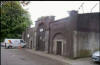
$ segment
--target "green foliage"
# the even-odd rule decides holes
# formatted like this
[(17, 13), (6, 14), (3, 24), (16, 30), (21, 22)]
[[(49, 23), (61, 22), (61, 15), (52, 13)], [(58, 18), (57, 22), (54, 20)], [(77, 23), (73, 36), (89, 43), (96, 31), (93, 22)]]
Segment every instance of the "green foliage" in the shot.
[(0, 9), (1, 17), (0, 15), (1, 22), (0, 20), (1, 28), (1, 32), (0, 30), (1, 37), (0, 42), (4, 40), (2, 39), (9, 38), (21, 38), (21, 35), (24, 30), (32, 24), (31, 19), (30, 21), (30, 17), (27, 11), (22, 8), (21, 4), (17, 1), (10, 1), (3, 3), (0, 7), (1, 11)]

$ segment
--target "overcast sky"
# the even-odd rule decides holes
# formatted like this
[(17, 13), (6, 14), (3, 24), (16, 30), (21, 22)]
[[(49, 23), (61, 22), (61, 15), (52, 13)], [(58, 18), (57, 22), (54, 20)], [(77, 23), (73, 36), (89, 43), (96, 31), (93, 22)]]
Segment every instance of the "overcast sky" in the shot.
[[(33, 23), (33, 25), (30, 27), (34, 27), (34, 22), (40, 17), (43, 16), (49, 16), (51, 15), (55, 16), (55, 20), (60, 19), (66, 17), (68, 17), (68, 11), (75, 10), (77, 10), (80, 12), (78, 13), (83, 13), (83, 11), (84, 9), (84, 13), (90, 13), (92, 8), (93, 8), (92, 12), (99, 12), (99, 1), (30, 1), (30, 4), (29, 5), (24, 7), (27, 11), (28, 10), (29, 13), (31, 17), (31, 19)], [(84, 2), (83, 7), (83, 8), (82, 10), (82, 6), (79, 10), (78, 9), (83, 2)], [(95, 8), (92, 7), (96, 6), (95, 7)], [(97, 6), (96, 4), (97, 2)]]

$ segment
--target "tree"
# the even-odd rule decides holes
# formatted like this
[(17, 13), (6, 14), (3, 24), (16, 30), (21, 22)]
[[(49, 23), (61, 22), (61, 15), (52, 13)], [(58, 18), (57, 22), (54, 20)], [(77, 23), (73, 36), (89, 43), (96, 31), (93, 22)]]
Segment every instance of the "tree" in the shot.
[(31, 2), (29, 1), (20, 1), (20, 3), (24, 6), (29, 4)]
[(1, 18), (0, 16), (1, 22), (0, 21), (1, 27), (1, 32), (0, 30), (1, 37), (0, 41), (2, 41), (6, 38), (21, 38), (21, 35), (24, 30), (32, 24), (31, 19), (30, 21), (30, 17), (27, 11), (24, 10), (21, 5), (20, 2), (16, 1), (10, 1), (6, 2), (2, 2), (2, 5), (0, 7), (1, 11), (0, 9), (1, 14)]
[[(31, 2), (29, 1), (18, 1), (24, 6), (25, 6), (29, 4)], [(1, 1), (0, 4), (2, 5), (8, 2), (12, 2), (10, 1)]]

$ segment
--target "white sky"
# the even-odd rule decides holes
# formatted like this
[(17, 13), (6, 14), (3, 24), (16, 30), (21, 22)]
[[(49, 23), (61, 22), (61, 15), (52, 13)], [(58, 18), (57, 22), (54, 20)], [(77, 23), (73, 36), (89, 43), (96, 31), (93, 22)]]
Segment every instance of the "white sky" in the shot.
[[(34, 27), (35, 23), (35, 22), (39, 17), (44, 16), (48, 16), (52, 15), (55, 16), (55, 20), (63, 18), (68, 16), (68, 13), (66, 12), (73, 10), (77, 10), (83, 2), (84, 2), (83, 9), (84, 9), (84, 13), (90, 13), (90, 12), (93, 7), (93, 5), (94, 7), (96, 3), (97, 3), (96, 7), (91, 11), (94, 12), (99, 12), (99, 3), (100, 1), (34, 1), (30, 1), (30, 4), (28, 6), (24, 7), (27, 11), (28, 10), (29, 13), (31, 17), (31, 19), (33, 23), (34, 24), (30, 27)], [(80, 8), (79, 13), (83, 13), (82, 6), (81, 9)]]

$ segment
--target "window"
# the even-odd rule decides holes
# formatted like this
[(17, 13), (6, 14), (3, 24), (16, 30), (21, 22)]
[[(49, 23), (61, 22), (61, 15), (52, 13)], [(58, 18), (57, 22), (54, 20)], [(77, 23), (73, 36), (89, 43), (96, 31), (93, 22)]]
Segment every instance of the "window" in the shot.
[(27, 34), (28, 39), (29, 38), (29, 34)]
[(26, 43), (22, 40), (20, 40), (21, 43)]
[(41, 27), (40, 32), (43, 32), (43, 28), (42, 29)]

